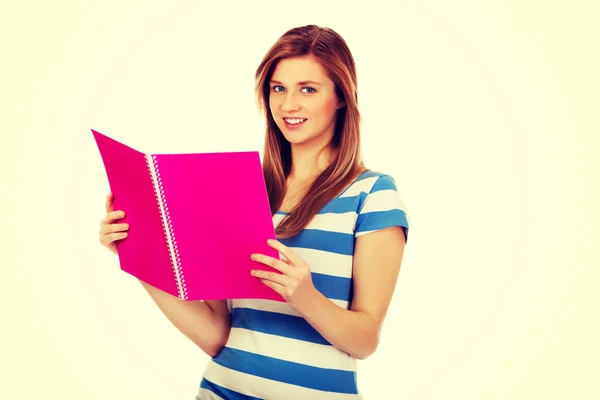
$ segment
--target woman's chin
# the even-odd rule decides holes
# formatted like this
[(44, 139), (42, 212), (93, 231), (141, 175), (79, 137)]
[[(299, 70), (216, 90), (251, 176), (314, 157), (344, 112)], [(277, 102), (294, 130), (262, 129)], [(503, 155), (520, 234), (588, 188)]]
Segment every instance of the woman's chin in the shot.
[(301, 135), (290, 133), (284, 133), (284, 138), (292, 145), (301, 145), (305, 144), (309, 141), (307, 137), (305, 135)]
[(308, 145), (313, 146), (319, 146), (327, 142), (332, 139), (323, 134), (310, 134), (299, 132), (290, 132), (283, 129), (282, 133), (287, 142), (295, 146), (304, 146)]
[(279, 128), (282, 133), (285, 139), (292, 144), (299, 144), (306, 140), (306, 135), (300, 132), (295, 132), (287, 130), (285, 127), (283, 129)]
[(303, 142), (304, 140), (304, 138), (297, 135), (289, 134), (285, 134), (284, 132), (284, 136), (287, 141), (291, 144), (299, 144)]

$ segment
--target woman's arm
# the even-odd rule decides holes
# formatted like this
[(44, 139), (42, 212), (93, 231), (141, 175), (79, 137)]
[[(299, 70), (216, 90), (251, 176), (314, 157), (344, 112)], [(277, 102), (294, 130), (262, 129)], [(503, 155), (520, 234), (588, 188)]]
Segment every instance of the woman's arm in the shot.
[(353, 262), (354, 293), (350, 310), (342, 309), (317, 290), (312, 283), (310, 268), (299, 256), (279, 241), (268, 241), (270, 245), (283, 255), (285, 259), (278, 259), (260, 254), (252, 254), (252, 259), (270, 266), (282, 273), (252, 269), (252, 275), (258, 277), (268, 286), (283, 296), (287, 303), (311, 324), (329, 343), (359, 359), (364, 359), (371, 355), (378, 347), (381, 328), (395, 288), (405, 247), (405, 233), (401, 227), (390, 227), (356, 237)]
[(312, 301), (298, 310), (309, 323), (327, 340), (336, 347), (359, 359), (364, 359), (373, 354), (379, 345), (380, 333), (396, 285), (403, 256), (405, 243), (405, 235), (402, 227), (391, 227), (356, 238), (353, 267), (354, 294), (351, 309), (345, 311), (316, 290)]
[[(210, 301), (185, 302), (144, 282), (139, 280), (142, 285), (172, 324), (182, 333), (191, 340), (207, 354), (212, 357), (218, 355), (224, 346), (228, 338), (230, 330), (230, 315), (226, 300)], [(121, 210), (113, 211), (114, 194), (109, 193), (106, 198), (105, 205), (106, 217), (100, 222), (99, 242), (113, 252), (111, 253), (118, 254), (116, 242), (128, 236), (129, 225), (125, 223), (116, 223), (117, 219), (125, 218), (125, 212)]]
[(225, 345), (229, 335), (231, 325), (230, 316), (226, 300), (198, 301), (187, 302), (160, 290), (144, 282), (140, 282), (166, 317), (177, 329), (211, 357), (216, 357), (221, 351)]
[(350, 310), (343, 309), (327, 298), (313, 286), (310, 266), (289, 248), (278, 241), (267, 242), (284, 257), (276, 258), (260, 254), (253, 254), (252, 259), (276, 269), (279, 273), (272, 271), (253, 270), (252, 275), (261, 279), (263, 283), (281, 295), (287, 303), (309, 322), (329, 343), (359, 359), (364, 359), (374, 353), (379, 344), (381, 328), (395, 289), (403, 257), (408, 231), (409, 221), (394, 180), (390, 175), (382, 175), (374, 183), (361, 206), (354, 228), (353, 279), (353, 294)]

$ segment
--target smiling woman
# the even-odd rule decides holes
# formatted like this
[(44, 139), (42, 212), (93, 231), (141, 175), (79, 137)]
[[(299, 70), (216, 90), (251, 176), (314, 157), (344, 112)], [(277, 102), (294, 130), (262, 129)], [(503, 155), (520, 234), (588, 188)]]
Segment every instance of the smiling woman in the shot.
[[(325, 147), (330, 142), (334, 135), (335, 112), (344, 105), (343, 100), (339, 99), (335, 90), (335, 84), (328, 76), (325, 70), (315, 57), (310, 56), (283, 59), (278, 62), (270, 82), (272, 88), (269, 97), (269, 104), (271, 113), (278, 127), (287, 141), (297, 146), (301, 145), (305, 147)], [(295, 83), (292, 79), (299, 76), (306, 76), (311, 79)], [(289, 82), (287, 85), (281, 82)]]
[[(259, 254), (248, 255), (255, 261), (272, 267), (278, 272), (252, 271), (252, 275), (283, 297), (285, 302), (244, 299), (197, 302), (185, 302), (144, 284), (150, 295), (171, 322), (211, 357), (195, 399), (361, 399), (356, 372), (357, 360), (367, 358), (376, 351), (384, 319), (396, 285), (408, 232), (408, 216), (392, 176), (366, 168), (360, 157), (360, 114), (358, 110), (355, 64), (345, 41), (332, 29), (310, 25), (289, 30), (269, 50), (256, 71), (256, 98), (267, 122), (263, 170), (278, 240), (268, 243), (281, 254), (278, 259)], [(127, 227), (116, 224), (121, 211), (114, 211), (109, 197), (100, 233), (101, 242), (115, 252), (114, 242), (127, 236)]]
[(341, 36), (331, 29), (310, 25), (289, 30), (270, 49), (256, 71), (257, 100), (267, 122), (264, 162), (263, 168), (278, 239), (269, 244), (281, 253), (280, 260), (254, 253), (253, 260), (273, 267), (277, 272), (252, 271), (253, 275), (284, 297), (286, 303), (258, 300), (233, 300), (231, 306), (232, 320), (231, 329), (225, 348), (208, 364), (197, 399), (334, 399), (358, 399), (362, 397), (357, 385), (356, 360), (366, 358), (376, 350), (382, 326), (397, 280), (408, 232), (408, 218), (392, 176), (366, 169), (360, 157), (360, 114), (358, 110), (355, 65), (350, 50)]

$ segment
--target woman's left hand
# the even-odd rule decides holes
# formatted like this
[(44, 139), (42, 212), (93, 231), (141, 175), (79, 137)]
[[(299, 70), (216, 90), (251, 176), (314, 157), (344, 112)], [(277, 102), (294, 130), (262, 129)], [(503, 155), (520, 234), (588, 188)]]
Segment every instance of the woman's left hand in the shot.
[(276, 240), (269, 240), (267, 243), (281, 254), (285, 259), (278, 259), (261, 254), (252, 254), (251, 259), (269, 266), (281, 272), (281, 274), (273, 272), (258, 270), (252, 270), (251, 274), (256, 277), (260, 278), (263, 283), (271, 288), (281, 295), (287, 302), (290, 306), (300, 313), (303, 306), (308, 306), (315, 297), (317, 293), (312, 281), (311, 272), (307, 263), (291, 250), (280, 242)]

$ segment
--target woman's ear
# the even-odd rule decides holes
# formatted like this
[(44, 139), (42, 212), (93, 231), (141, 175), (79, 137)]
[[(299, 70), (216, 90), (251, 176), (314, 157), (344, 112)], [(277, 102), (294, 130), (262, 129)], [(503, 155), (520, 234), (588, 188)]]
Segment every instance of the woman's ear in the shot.
[(337, 109), (339, 109), (345, 107), (345, 105), (346, 105), (344, 100), (340, 100), (339, 102), (338, 100)]

